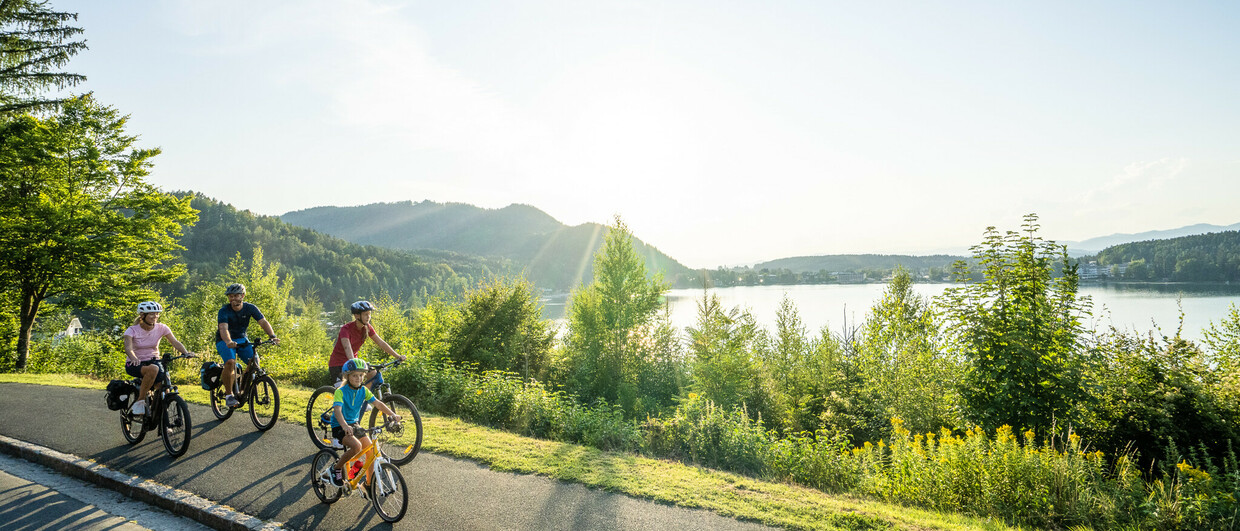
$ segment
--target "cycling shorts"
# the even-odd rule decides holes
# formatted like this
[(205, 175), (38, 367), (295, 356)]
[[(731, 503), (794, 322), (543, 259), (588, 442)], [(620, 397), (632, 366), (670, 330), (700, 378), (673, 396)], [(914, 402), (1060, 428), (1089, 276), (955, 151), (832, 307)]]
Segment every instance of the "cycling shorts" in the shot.
[(141, 368), (148, 365), (154, 365), (159, 369), (156, 377), (156, 381), (161, 381), (165, 371), (163, 365), (158, 359), (141, 361), (140, 365), (131, 365), (126, 363), (125, 368), (126, 374), (127, 374), (135, 378), (142, 378)]
[(247, 365), (251, 363), (255, 353), (253, 345), (245, 338), (239, 338), (236, 342), (238, 347), (234, 349), (228, 347), (226, 342), (222, 341), (217, 342), (216, 346), (218, 353), (224, 362), (239, 358)]

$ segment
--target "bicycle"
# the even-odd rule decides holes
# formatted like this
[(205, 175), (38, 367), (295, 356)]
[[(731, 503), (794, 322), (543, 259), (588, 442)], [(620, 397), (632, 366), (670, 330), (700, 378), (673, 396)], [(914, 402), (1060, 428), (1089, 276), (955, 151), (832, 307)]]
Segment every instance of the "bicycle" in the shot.
[[(147, 413), (135, 415), (127, 407), (120, 411), (122, 433), (129, 444), (134, 446), (143, 440), (147, 431), (152, 431), (158, 428), (165, 447), (170, 456), (175, 458), (185, 454), (188, 449), (191, 436), (192, 424), (187, 404), (171, 381), (166, 371), (161, 371), (162, 376), (148, 393), (146, 400)], [(165, 356), (158, 362), (162, 368), (173, 361), (184, 358), (198, 357), (191, 352), (173, 357)], [(133, 383), (137, 389), (141, 387), (141, 378), (134, 378)]]
[[(401, 360), (394, 360), (384, 364), (371, 366), (377, 374), (362, 385), (369, 385), (372, 381), (376, 383), (374, 394), (377, 400), (381, 401), (405, 421), (411, 420), (415, 429), (413, 434), (404, 433), (404, 421), (397, 426), (393, 440), (379, 446), (381, 453), (397, 465), (403, 465), (412, 461), (420, 450), (423, 440), (422, 420), (416, 406), (405, 396), (391, 392), (390, 385), (383, 380), (382, 373), (384, 369), (397, 367), (404, 362)], [(310, 438), (318, 448), (323, 449), (334, 447), (330, 424), (336, 387), (329, 385), (320, 387), (313, 392), (307, 404), (306, 413), (306, 425)], [(370, 411), (368, 427), (373, 430), (381, 412), (376, 408)], [(413, 438), (412, 444), (408, 440), (409, 436)]]
[(344, 484), (338, 487), (332, 484), (330, 478), (334, 464), (339, 456), (334, 448), (322, 448), (311, 460), (310, 480), (315, 493), (322, 503), (331, 504), (340, 499), (343, 494), (351, 494), (356, 491), (369, 500), (384, 521), (391, 523), (401, 520), (407, 510), (408, 494), (406, 483), (398, 467), (379, 452), (379, 434), (386, 430), (399, 429), (399, 423), (385, 423), (385, 425), (366, 430), (373, 441), (356, 457), (343, 464), (346, 471), (352, 470), (351, 463), (361, 460), (362, 464), (356, 475), (346, 478)]
[[(266, 431), (272, 428), (278, 418), (280, 406), (279, 392), (274, 379), (261, 367), (257, 348), (272, 344), (272, 340), (260, 341), (252, 343), (255, 353), (242, 375), (237, 375), (236, 365), (234, 369), (233, 384), (233, 396), (243, 404), (248, 404), (250, 418), (258, 431)], [(221, 421), (228, 419), (236, 408), (226, 405), (225, 398), (227, 393), (222, 384), (209, 393), (211, 410), (217, 419)]]

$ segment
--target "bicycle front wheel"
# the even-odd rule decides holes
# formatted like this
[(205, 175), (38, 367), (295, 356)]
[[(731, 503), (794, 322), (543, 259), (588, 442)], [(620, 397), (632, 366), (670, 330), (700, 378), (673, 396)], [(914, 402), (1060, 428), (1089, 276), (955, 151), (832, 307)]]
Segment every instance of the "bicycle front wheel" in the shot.
[[(388, 434), (379, 436), (377, 443), (382, 454), (397, 465), (405, 465), (412, 461), (420, 450), (423, 438), (423, 429), (420, 415), (416, 407), (407, 397), (397, 394), (389, 394), (383, 398), (383, 402), (402, 419), (399, 428), (387, 427)], [(372, 410), (369, 422), (369, 428), (375, 428), (377, 421), (381, 425), (387, 425), (387, 415), (376, 409)]]
[(179, 457), (188, 451), (192, 427), (189, 410), (184, 400), (179, 395), (171, 395), (165, 399), (164, 409), (160, 424), (161, 435), (165, 446), (169, 454), (173, 457)]
[(398, 521), (403, 517), (407, 509), (408, 493), (405, 481), (397, 466), (387, 462), (378, 464), (378, 473), (371, 480), (369, 491), (371, 500), (375, 509), (383, 520), (390, 523)]
[(311, 439), (317, 448), (323, 449), (330, 448), (331, 435), (330, 418), (336, 389), (332, 386), (323, 386), (315, 390), (307, 403), (305, 425)]
[(332, 485), (329, 479), (332, 468), (337, 459), (336, 451), (329, 449), (322, 449), (313, 457), (310, 473), (310, 480), (315, 493), (322, 503), (327, 504), (335, 503), (341, 496), (344, 488)]
[(273, 427), (279, 417), (280, 402), (278, 390), (274, 381), (270, 376), (265, 375), (256, 379), (251, 387), (248, 398), (251, 419), (258, 430), (265, 431)]
[(122, 432), (126, 440), (130, 445), (134, 445), (142, 441), (145, 436), (145, 432), (141, 415), (136, 416), (136, 419), (132, 418), (128, 408), (120, 410), (121, 426)]

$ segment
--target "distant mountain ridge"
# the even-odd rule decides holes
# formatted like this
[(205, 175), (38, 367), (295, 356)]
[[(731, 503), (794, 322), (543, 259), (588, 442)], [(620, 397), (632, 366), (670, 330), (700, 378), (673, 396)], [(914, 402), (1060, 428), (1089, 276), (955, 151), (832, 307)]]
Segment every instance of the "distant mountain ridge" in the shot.
[(1113, 246), (1130, 243), (1154, 240), (1159, 240), (1211, 233), (1240, 230), (1240, 222), (1227, 226), (1221, 226), (1210, 224), (1197, 224), (1173, 229), (1149, 231), (1133, 234), (1127, 234), (1121, 233), (1093, 238), (1077, 242), (1073, 241), (1063, 241), (1058, 243), (1068, 246), (1070, 256), (1076, 256), (1091, 255)]
[[(568, 227), (532, 205), (514, 204), (498, 209), (488, 209), (461, 203), (448, 203), (403, 201), (346, 207), (324, 206), (289, 212), (279, 216), (283, 221), (357, 243), (410, 251), (433, 249), (486, 257), (507, 259), (525, 269), (527, 277), (540, 287), (567, 290), (591, 279), (594, 255), (602, 243), (608, 227), (594, 222)], [(648, 270), (663, 272), (666, 279), (672, 282), (687, 282), (696, 275), (682, 264), (643, 242), (634, 235), (634, 249), (644, 258)]]

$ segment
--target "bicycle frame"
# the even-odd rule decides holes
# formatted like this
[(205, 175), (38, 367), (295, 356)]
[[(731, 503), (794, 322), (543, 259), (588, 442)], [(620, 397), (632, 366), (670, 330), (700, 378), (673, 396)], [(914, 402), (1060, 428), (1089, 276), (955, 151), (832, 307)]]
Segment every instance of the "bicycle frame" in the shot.
[[(378, 451), (378, 441), (377, 436), (382, 430), (378, 428), (372, 430), (370, 444), (365, 447), (359, 455), (343, 464), (344, 470), (349, 470), (351, 463), (360, 459), (364, 460), (361, 472), (354, 477), (346, 479), (344, 487), (349, 494), (362, 486), (369, 485), (378, 477), (380, 482), (379, 488), (387, 488), (382, 483), (381, 476), (378, 472), (380, 463), (390, 461)], [(365, 498), (365, 490), (361, 490)]]

